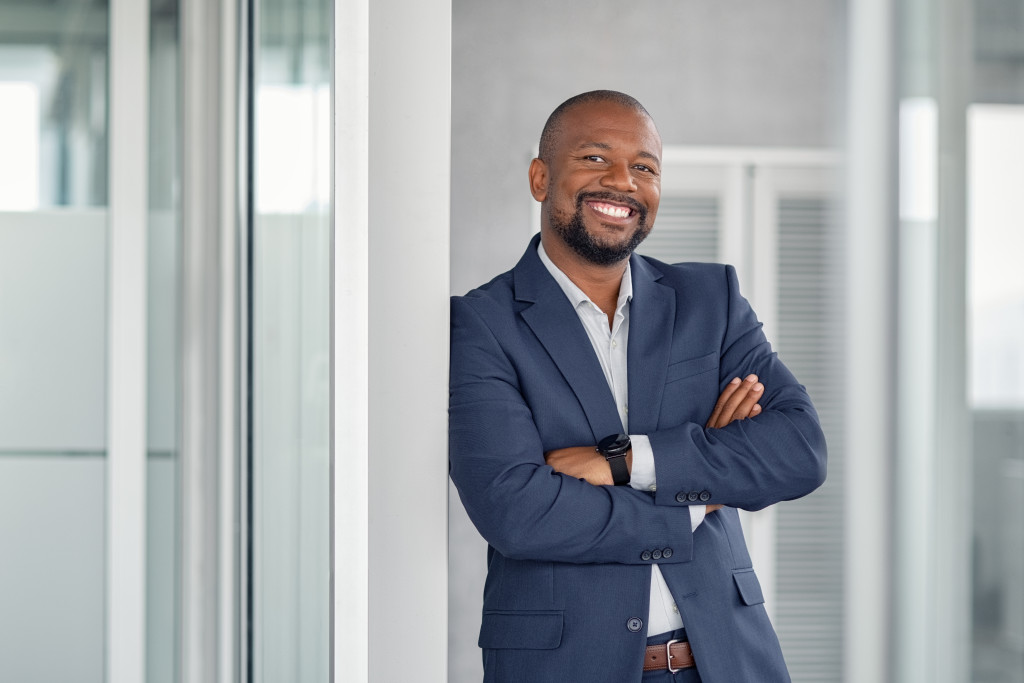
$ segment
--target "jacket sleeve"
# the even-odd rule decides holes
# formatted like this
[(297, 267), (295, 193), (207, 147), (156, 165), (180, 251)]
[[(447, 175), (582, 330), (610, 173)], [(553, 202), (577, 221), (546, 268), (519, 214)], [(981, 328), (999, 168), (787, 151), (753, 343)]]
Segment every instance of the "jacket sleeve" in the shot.
[(503, 555), (510, 558), (580, 563), (650, 564), (652, 550), (660, 550), (661, 563), (688, 562), (692, 556), (692, 538), (688, 508), (657, 505), (651, 495), (628, 487), (596, 486), (556, 472), (545, 463), (543, 446), (529, 406), (525, 401), (513, 366), (494, 334), (468, 298), (458, 297), (452, 299), (452, 322), (449, 427), (450, 476), (473, 523), (484, 538)]
[(725, 275), (728, 294), (728, 314), (720, 352), (719, 375), (720, 391), (734, 377), (755, 373), (766, 388), (761, 403), (763, 412), (755, 418), (736, 421), (721, 429), (706, 429), (702, 424), (686, 423), (648, 435), (654, 452), (657, 481), (656, 501), (660, 505), (679, 505), (695, 492), (700, 502), (716, 503), (755, 511), (777, 502), (804, 496), (820, 486), (826, 475), (826, 446), (817, 415), (805, 390), (772, 350), (750, 305), (740, 294), (735, 270), (727, 265)]

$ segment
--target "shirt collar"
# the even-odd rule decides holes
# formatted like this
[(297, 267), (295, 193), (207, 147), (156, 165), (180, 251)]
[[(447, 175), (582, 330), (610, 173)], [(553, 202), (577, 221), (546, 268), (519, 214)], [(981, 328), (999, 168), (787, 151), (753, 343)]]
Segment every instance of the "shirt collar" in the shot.
[[(543, 242), (539, 240), (537, 249), (538, 255), (541, 261), (573, 305), (578, 308), (581, 303), (586, 302), (596, 306), (578, 286), (562, 271), (557, 267), (547, 254), (543, 246)], [(632, 300), (632, 288), (631, 267), (628, 260), (620, 283), (619, 294), (616, 307), (617, 312), (626, 304)]]

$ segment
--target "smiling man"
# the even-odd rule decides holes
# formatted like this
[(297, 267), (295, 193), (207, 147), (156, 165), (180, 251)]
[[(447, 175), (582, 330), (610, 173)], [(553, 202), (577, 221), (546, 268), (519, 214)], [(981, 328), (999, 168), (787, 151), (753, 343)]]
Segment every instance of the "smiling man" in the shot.
[(790, 680), (742, 535), (737, 508), (755, 510), (814, 491), (825, 477), (825, 446), (815, 412), (805, 392), (772, 351), (729, 266), (709, 264), (670, 265), (632, 253), (654, 226), (660, 198), (662, 145), (654, 120), (634, 98), (614, 91), (592, 91), (569, 99), (551, 114), (542, 132), (539, 157), (529, 165), (530, 192), (541, 205), (541, 230), (515, 268), (463, 297), (453, 297), (450, 405), (450, 475), (473, 522), (490, 546), (479, 644), (484, 654), (485, 681), (520, 683), (579, 681), (678, 681), (716, 683), (767, 683)]

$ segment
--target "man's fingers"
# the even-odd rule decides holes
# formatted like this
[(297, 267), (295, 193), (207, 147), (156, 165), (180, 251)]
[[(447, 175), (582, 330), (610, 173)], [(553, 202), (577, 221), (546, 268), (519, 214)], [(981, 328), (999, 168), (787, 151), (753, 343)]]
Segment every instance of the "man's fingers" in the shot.
[(752, 417), (755, 413), (752, 412), (763, 394), (764, 388), (763, 384), (756, 382), (749, 387), (749, 391), (744, 396), (732, 414), (733, 418), (737, 420)]
[(757, 413), (751, 412), (763, 393), (763, 385), (759, 383), (756, 375), (750, 374), (741, 382), (737, 377), (723, 391), (713, 413), (706, 426), (710, 428), (723, 428), (735, 420), (754, 416), (760, 412), (759, 408)]
[(718, 426), (717, 422), (725, 410), (725, 407), (728, 400), (736, 391), (741, 385), (741, 381), (739, 377), (732, 379), (722, 392), (715, 406), (711, 416), (706, 423), (706, 427), (710, 428)]
[(722, 508), (724, 506), (721, 504), (709, 504), (706, 506), (705, 515), (716, 511)]

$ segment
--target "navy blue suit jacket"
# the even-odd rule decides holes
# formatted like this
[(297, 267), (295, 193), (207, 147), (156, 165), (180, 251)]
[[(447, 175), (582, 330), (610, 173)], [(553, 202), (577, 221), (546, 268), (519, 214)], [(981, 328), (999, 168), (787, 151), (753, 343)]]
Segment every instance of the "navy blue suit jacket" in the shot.
[[(490, 546), (479, 645), (484, 651), (485, 681), (524, 683), (551, 681), (637, 681), (641, 679), (652, 562), (657, 562), (677, 602), (702, 678), (707, 683), (773, 682), (790, 680), (743, 538), (736, 508), (753, 510), (810, 493), (825, 477), (825, 442), (808, 395), (773, 352), (730, 267), (712, 264), (671, 265), (633, 254), (628, 363), (630, 434), (648, 434), (656, 460), (657, 492), (652, 494), (627, 487), (596, 486), (556, 472), (544, 462), (544, 452), (564, 447), (596, 444), (602, 437), (623, 431), (614, 401), (591, 344), (570, 302), (538, 258), (536, 236), (515, 268), (465, 296), (451, 299), (450, 473), (470, 518)], [(755, 372), (765, 386), (762, 415), (718, 429), (703, 428), (726, 382)], [(689, 504), (720, 503), (729, 506), (711, 514), (691, 533)]]

